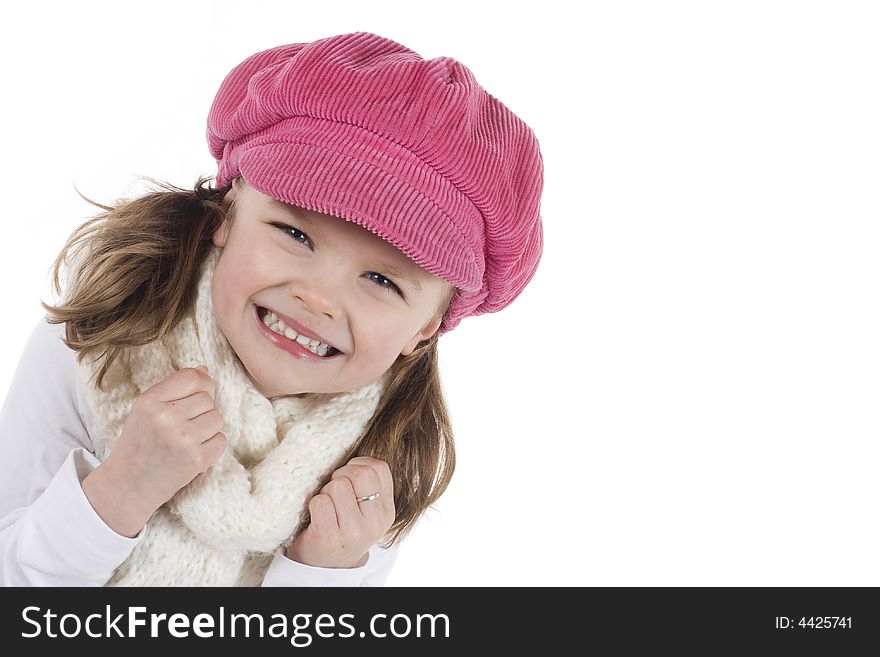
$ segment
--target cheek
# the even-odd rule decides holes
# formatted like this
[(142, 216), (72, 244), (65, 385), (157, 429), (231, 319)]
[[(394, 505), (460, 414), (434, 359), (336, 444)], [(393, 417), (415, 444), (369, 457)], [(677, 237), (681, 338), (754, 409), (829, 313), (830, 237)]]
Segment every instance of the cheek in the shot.
[[(248, 287), (250, 278), (247, 267), (242, 267), (236, 262), (234, 257), (220, 258), (214, 271), (211, 286), (211, 295), (215, 316), (224, 330), (230, 328), (229, 322), (234, 322), (236, 317), (248, 303), (249, 294)], [(223, 256), (232, 256), (235, 254), (224, 252)]]
[(357, 339), (358, 349), (364, 363), (370, 363), (370, 367), (387, 366), (394, 362), (400, 351), (400, 338), (398, 334), (400, 328), (387, 321), (378, 320), (373, 322), (369, 322), (369, 326), (365, 327), (360, 331)]
[(224, 324), (224, 318), (230, 313), (227, 305), (230, 293), (227, 282), (222, 271), (218, 267), (215, 271), (212, 279), (211, 288), (211, 296), (213, 309), (215, 318), (224, 330), (227, 328)]
[(222, 302), (225, 298), (227, 307), (233, 305), (236, 299), (242, 302), (246, 301), (246, 297), (252, 293), (256, 287), (266, 280), (266, 270), (271, 270), (273, 263), (267, 263), (258, 258), (248, 257), (247, 253), (240, 251), (231, 251), (228, 247), (223, 253), (215, 269), (212, 284), (219, 293), (215, 296), (215, 300)]

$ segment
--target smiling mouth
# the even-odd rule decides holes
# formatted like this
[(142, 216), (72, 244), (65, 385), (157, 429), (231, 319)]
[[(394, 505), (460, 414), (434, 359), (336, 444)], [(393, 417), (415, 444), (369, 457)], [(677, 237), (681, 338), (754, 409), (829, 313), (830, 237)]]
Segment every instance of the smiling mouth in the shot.
[(267, 319), (270, 311), (263, 307), (257, 307), (258, 316), (265, 326), (280, 336), (295, 342), (305, 349), (320, 357), (329, 358), (342, 352), (332, 346), (323, 343), (313, 338), (309, 338), (298, 333), (293, 329), (285, 325), (283, 321), (272, 313), (272, 316)]

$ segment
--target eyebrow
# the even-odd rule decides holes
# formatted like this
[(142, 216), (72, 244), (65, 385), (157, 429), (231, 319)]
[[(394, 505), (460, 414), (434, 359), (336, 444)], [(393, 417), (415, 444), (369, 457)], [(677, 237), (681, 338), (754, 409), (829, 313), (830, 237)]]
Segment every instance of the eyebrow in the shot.
[[(380, 262), (377, 268), (383, 271), (378, 273), (386, 273), (394, 277), (401, 278), (409, 282), (419, 291), (424, 291), (416, 277), (410, 272), (400, 267), (383, 262)], [(309, 221), (305, 215), (299, 212), (297, 208), (268, 196), (269, 203), (274, 207), (288, 214), (289, 216), (297, 219)]]
[(416, 278), (409, 272), (401, 268), (385, 263), (381, 263), (380, 268), (383, 269), (383, 272), (395, 277), (404, 279), (411, 283), (417, 290), (422, 291), (422, 287)]
[(281, 210), (285, 212), (291, 216), (298, 218), (306, 218), (301, 214), (299, 213), (296, 207), (282, 202), (276, 199), (271, 197), (267, 197), (270, 204), (275, 208)]

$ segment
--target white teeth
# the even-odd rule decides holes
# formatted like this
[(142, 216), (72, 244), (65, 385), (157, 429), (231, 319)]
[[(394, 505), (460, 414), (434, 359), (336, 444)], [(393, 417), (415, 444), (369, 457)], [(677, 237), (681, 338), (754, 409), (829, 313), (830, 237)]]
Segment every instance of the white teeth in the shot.
[(308, 338), (299, 334), (291, 328), (286, 326), (283, 321), (272, 312), (268, 311), (262, 320), (265, 325), (275, 332), (297, 342), (317, 355), (325, 357), (331, 347), (317, 340)]

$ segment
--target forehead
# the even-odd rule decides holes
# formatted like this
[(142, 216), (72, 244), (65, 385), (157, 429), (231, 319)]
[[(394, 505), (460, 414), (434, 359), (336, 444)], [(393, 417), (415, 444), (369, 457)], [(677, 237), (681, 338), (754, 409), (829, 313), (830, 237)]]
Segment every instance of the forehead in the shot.
[[(310, 211), (304, 208), (283, 202), (270, 196), (262, 195), (263, 200), (274, 208), (286, 212), (293, 214), (305, 213)], [(319, 212), (314, 214), (320, 214)]]

